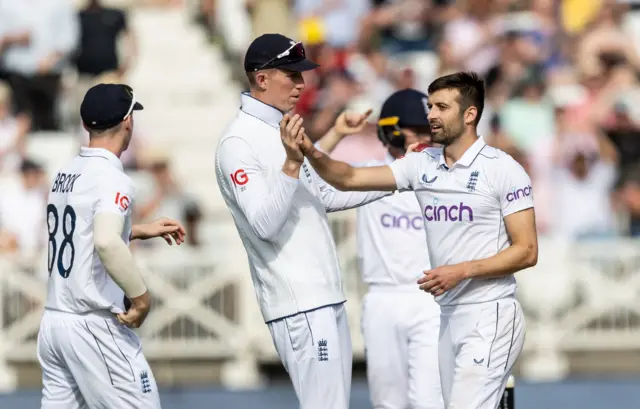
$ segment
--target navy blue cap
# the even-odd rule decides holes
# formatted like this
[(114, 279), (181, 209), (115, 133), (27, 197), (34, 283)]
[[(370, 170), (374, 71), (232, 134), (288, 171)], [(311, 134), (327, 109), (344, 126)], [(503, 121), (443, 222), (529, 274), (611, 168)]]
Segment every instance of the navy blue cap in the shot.
[(381, 109), (379, 120), (377, 125), (378, 137), (383, 144), (392, 146), (403, 149), (406, 141), (400, 128), (405, 128), (420, 127), (429, 129), (428, 110), (428, 99), (427, 95), (414, 89), (403, 89), (392, 94), (384, 103)]
[(253, 72), (265, 69), (276, 68), (297, 72), (301, 72), (311, 70), (319, 67), (319, 64), (306, 59), (306, 55), (304, 47), (301, 42), (297, 42), (287, 37), (280, 34), (264, 34), (254, 40), (249, 47), (245, 56), (244, 67), (246, 72)]
[(429, 126), (428, 113), (428, 99), (427, 95), (414, 89), (403, 89), (392, 94), (384, 103), (381, 109), (380, 116), (379, 125), (392, 122), (400, 127), (418, 127)]
[(80, 112), (83, 123), (90, 129), (107, 129), (117, 125), (135, 110), (142, 110), (143, 106), (136, 101), (134, 92), (130, 86), (123, 84), (98, 84), (87, 91), (80, 108)]

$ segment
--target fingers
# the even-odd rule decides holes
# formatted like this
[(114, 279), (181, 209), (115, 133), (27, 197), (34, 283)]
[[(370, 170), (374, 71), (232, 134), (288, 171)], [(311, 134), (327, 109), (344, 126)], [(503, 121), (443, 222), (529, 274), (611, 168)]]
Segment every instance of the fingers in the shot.
[(298, 134), (299, 130), (302, 124), (302, 118), (297, 114), (293, 116), (293, 117), (287, 124), (285, 128), (285, 137), (289, 138), (293, 137), (294, 139)]
[(286, 128), (290, 120), (290, 118), (289, 114), (285, 114), (280, 122), (280, 126), (281, 136), (284, 136)]
[(185, 242), (184, 237), (184, 235), (183, 235), (178, 232), (175, 232), (170, 234), (170, 238), (171, 236), (177, 245), (180, 245)]
[(167, 243), (168, 245), (172, 245), (173, 244), (171, 238), (172, 237), (168, 234), (163, 234), (162, 237)]
[(424, 271), (424, 276), (419, 279), (418, 279), (417, 283), (419, 284), (423, 284), (429, 281), (434, 279), (434, 278), (433, 274), (429, 271)]
[(174, 238), (177, 244), (184, 242), (184, 238), (186, 235), (186, 230), (181, 223), (175, 220), (164, 218), (157, 220), (162, 228), (161, 234), (162, 234), (166, 241), (168, 236), (169, 235)]
[(430, 292), (434, 291), (439, 288), (440, 288), (440, 283), (435, 280), (431, 280), (427, 282), (419, 286), (421, 287), (418, 287), (424, 291)]
[(421, 290), (428, 292), (435, 295), (445, 287), (440, 277), (438, 277), (431, 271), (425, 271), (425, 275), (419, 279), (417, 281)]
[(420, 144), (420, 142), (416, 142), (409, 145), (406, 151), (407, 154), (415, 151), (416, 149)]
[(374, 109), (368, 109), (361, 117), (361, 118), (359, 122), (360, 124), (365, 122), (368, 117), (372, 114), (373, 110)]

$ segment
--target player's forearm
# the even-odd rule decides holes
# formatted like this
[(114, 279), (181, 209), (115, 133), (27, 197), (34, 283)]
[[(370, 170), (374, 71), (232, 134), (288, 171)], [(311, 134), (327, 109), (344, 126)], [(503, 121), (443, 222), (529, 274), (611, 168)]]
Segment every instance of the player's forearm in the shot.
[(471, 261), (466, 263), (466, 278), (493, 278), (505, 276), (533, 266), (537, 263), (538, 251), (537, 245), (533, 244), (525, 245), (519, 245), (515, 244), (493, 256), (485, 259)]
[(339, 190), (345, 191), (352, 190), (356, 190), (353, 181), (355, 173), (355, 168), (346, 163), (331, 159), (328, 155), (315, 148), (314, 149), (313, 153), (307, 156), (309, 161), (321, 178), (331, 185)]
[(335, 191), (330, 194), (325, 195), (323, 199), (326, 211), (331, 212), (346, 210), (359, 207), (370, 203), (393, 194), (389, 191), (381, 191), (361, 192), (351, 191), (349, 192)]
[(331, 153), (344, 137), (344, 135), (336, 131), (333, 126), (316, 144), (317, 149), (328, 154), (332, 154)]
[(136, 225), (132, 225), (132, 227), (130, 237), (130, 241), (143, 238), (145, 236), (143, 235), (144, 229), (144, 225), (140, 224), (134, 224)]
[(276, 183), (268, 187), (270, 192), (264, 197), (248, 198), (252, 207), (246, 211), (247, 220), (255, 233), (261, 240), (270, 241), (275, 239), (284, 226), (292, 209), (294, 200), (294, 196), (299, 184), (298, 174), (299, 168), (294, 177), (287, 173), (283, 167), (283, 172), (279, 173), (276, 179)]
[(147, 289), (137, 266), (128, 247), (121, 238), (123, 221), (123, 217), (115, 214), (99, 214), (95, 217), (94, 224), (94, 245), (97, 253), (107, 272), (126, 294), (130, 298), (138, 297), (145, 293)]

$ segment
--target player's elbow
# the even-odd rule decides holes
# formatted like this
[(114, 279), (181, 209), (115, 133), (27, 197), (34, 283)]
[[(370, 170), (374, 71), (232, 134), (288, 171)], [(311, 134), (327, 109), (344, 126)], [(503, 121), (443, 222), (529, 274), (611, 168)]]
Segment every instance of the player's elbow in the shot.
[(109, 253), (113, 248), (113, 247), (117, 245), (115, 238), (108, 235), (98, 235), (94, 237), (94, 247), (100, 258)]
[(357, 190), (358, 182), (357, 184), (356, 173), (352, 167), (350, 167), (349, 171), (345, 173), (343, 177), (335, 181), (332, 184), (335, 188), (341, 191), (352, 191)]
[(538, 245), (532, 243), (526, 246), (526, 252), (524, 260), (524, 268), (527, 268), (532, 267), (536, 265), (538, 261)]

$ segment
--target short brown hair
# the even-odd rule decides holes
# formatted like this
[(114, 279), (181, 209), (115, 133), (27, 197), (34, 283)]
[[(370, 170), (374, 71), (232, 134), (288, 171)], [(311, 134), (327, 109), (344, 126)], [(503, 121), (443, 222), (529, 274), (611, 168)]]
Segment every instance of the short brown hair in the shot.
[(256, 72), (246, 72), (246, 76), (248, 80), (250, 87), (254, 87), (257, 85), (256, 80)]
[(482, 115), (484, 107), (485, 93), (484, 81), (474, 72), (459, 72), (438, 78), (429, 85), (428, 90), (429, 95), (440, 90), (447, 89), (458, 89), (460, 96), (460, 105), (463, 111), (471, 106), (475, 106), (478, 112), (477, 116), (475, 120), (475, 125), (478, 125)]

